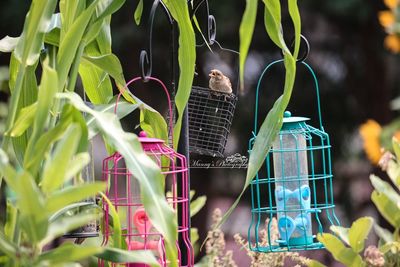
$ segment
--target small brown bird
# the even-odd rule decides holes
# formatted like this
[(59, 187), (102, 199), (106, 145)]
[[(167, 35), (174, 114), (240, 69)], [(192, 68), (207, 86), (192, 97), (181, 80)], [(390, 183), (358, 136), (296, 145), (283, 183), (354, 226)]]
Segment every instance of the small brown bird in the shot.
[(231, 94), (232, 94), (232, 86), (230, 81), (228, 77), (227, 77), (220, 71), (216, 69), (212, 69), (210, 73), (209, 87), (211, 90), (211, 92), (218, 95), (218, 93)]

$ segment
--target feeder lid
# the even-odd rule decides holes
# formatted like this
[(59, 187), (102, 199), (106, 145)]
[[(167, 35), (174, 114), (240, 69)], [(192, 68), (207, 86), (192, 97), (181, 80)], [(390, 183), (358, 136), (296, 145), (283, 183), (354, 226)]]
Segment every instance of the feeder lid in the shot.
[(303, 128), (304, 125), (305, 127), (305, 121), (308, 121), (309, 119), (310, 118), (302, 117), (292, 117), (291, 112), (289, 111), (285, 111), (284, 114), (282, 129), (280, 130), (288, 130), (292, 129)]
[(156, 138), (151, 138), (147, 137), (147, 133), (145, 131), (141, 131), (139, 134), (139, 138), (138, 138), (141, 143), (164, 143), (164, 141), (160, 139)]

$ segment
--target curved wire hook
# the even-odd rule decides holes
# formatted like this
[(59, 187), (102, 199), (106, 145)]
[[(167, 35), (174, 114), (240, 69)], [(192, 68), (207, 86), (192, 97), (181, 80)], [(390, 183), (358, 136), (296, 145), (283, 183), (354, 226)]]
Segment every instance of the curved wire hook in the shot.
[[(193, 8), (193, 10), (191, 16), (192, 21), (194, 17), (201, 6), (202, 6), (203, 2), (206, 9), (207, 17), (206, 16), (207, 22), (207, 40), (206, 40), (208, 45), (213, 45), (216, 40), (216, 21), (214, 16), (210, 15), (209, 6), (208, 0), (200, 0)], [(201, 46), (205, 45), (204, 41), (202, 44), (196, 46)]]
[[(308, 41), (304, 35), (300, 34), (300, 46), (302, 41), (304, 42), (305, 46), (306, 49), (304, 53), (301, 57), (297, 59), (297, 62), (304, 62), (307, 58), (310, 52), (310, 45)], [(291, 48), (295, 47), (294, 46), (294, 41), (295, 43), (294, 37), (291, 43)], [(283, 52), (281, 49), (281, 54), (283, 58)]]
[(150, 81), (149, 80), (149, 78), (152, 74), (152, 47), (153, 31), (153, 27), (155, 14), (160, 3), (163, 8), (165, 14), (166, 14), (168, 21), (171, 26), (173, 25), (174, 21), (172, 17), (164, 3), (160, 0), (155, 0), (153, 3), (150, 13), (149, 18), (149, 30), (148, 49), (148, 53), (146, 50), (142, 50), (140, 54), (139, 63), (141, 71), (141, 76), (144, 82)]

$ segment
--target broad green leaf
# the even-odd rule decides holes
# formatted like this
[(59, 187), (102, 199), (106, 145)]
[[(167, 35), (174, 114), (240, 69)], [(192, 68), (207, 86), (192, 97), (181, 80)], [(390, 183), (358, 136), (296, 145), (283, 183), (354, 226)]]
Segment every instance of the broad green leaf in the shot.
[(201, 196), (190, 202), (190, 215), (191, 217), (195, 215), (203, 208), (206, 203), (207, 197), (205, 196)]
[(240, 78), (241, 84), (240, 86), (241, 90), (244, 90), (244, 72), (245, 64), (254, 31), (257, 13), (258, 1), (256, 0), (246, 0), (246, 6), (241, 22), (239, 31), (240, 41), (240, 52), (239, 56), (240, 60)]
[(0, 171), (1, 177), (4, 177), (7, 182), (8, 186), (14, 191), (18, 190), (19, 185), (18, 184), (17, 175), (18, 175), (16, 171), (11, 165), (9, 161), (9, 157), (7, 155), (4, 150), (0, 149)]
[(117, 263), (132, 262), (138, 262), (147, 264), (153, 267), (156, 267), (160, 265), (154, 256), (151, 251), (145, 251), (141, 250), (129, 251), (113, 248), (110, 248), (106, 247), (102, 253), (96, 255), (96, 257), (108, 261)]
[(53, 98), (56, 92), (57, 86), (57, 74), (55, 70), (49, 67), (47, 59), (43, 65), (43, 73), (41, 83), (39, 88), (38, 101), (33, 127), (33, 131), (28, 143), (26, 150), (24, 161), (25, 162), (27, 158), (30, 158), (37, 152), (33, 150), (38, 139), (42, 135), (48, 121), (50, 108), (53, 104)]
[(331, 231), (343, 241), (346, 245), (350, 246), (349, 233), (349, 228), (347, 228), (339, 226), (332, 225), (330, 228)]
[[(91, 115), (95, 118), (97, 126), (110, 143), (124, 158), (126, 165), (130, 171), (139, 180), (142, 201), (151, 221), (154, 226), (164, 237), (166, 241), (166, 246), (169, 247), (170, 253), (176, 253), (175, 247), (177, 227), (174, 212), (166, 201), (163, 188), (164, 177), (162, 176), (159, 168), (143, 151), (140, 143), (135, 135), (123, 131), (118, 119), (114, 114), (106, 113), (100, 113), (91, 109), (83, 103), (82, 99), (76, 93), (64, 93), (59, 95), (60, 98), (68, 100), (78, 109)], [(171, 262), (175, 262), (176, 254), (170, 256)]]
[(288, 5), (289, 13), (291, 17), (294, 26), (295, 32), (294, 49), (293, 56), (296, 60), (298, 57), (300, 47), (300, 43), (301, 25), (301, 21), (298, 7), (297, 2), (297, 0), (288, 0)]
[(125, 0), (101, 0), (98, 5), (97, 8), (97, 17), (95, 20), (95, 22), (104, 20), (105, 18), (111, 15), (117, 11), (122, 7), (125, 2)]
[(122, 231), (121, 228), (121, 224), (120, 219), (118, 213), (115, 208), (111, 201), (109, 199), (104, 193), (101, 192), (99, 193), (102, 197), (104, 202), (105, 201), (106, 202), (109, 208), (109, 213), (112, 218), (113, 224), (113, 246), (116, 248), (122, 248), (122, 241), (121, 236)]
[(375, 232), (379, 238), (383, 240), (385, 244), (386, 243), (393, 242), (394, 240), (393, 234), (388, 230), (379, 226), (380, 225), (374, 224), (374, 228)]
[(19, 40), (19, 37), (13, 37), (7, 36), (0, 40), (0, 52), (7, 53), (14, 51), (15, 48)]
[(359, 219), (358, 219), (354, 222), (349, 230), (349, 237), (350, 245), (355, 252), (358, 253), (362, 252), (364, 248), (365, 242), (369, 234), (374, 222), (372, 218), (370, 217), (363, 217)]
[(400, 189), (400, 167), (399, 160), (396, 160), (390, 159), (387, 164), (387, 171), (386, 169), (387, 174), (393, 183), (393, 184), (397, 186), (398, 189)]
[(325, 233), (321, 234), (318, 234), (317, 239), (322, 243), (323, 243), (327, 250), (332, 254), (335, 259), (336, 260), (349, 267), (360, 267), (364, 266), (363, 263), (361, 256), (357, 253), (352, 250), (352, 249), (345, 247), (343, 243), (335, 236), (331, 234)]
[(180, 73), (177, 92), (175, 98), (175, 102), (177, 109), (177, 120), (174, 129), (174, 148), (177, 148), (180, 137), (182, 122), (182, 117), (190, 95), (195, 69), (196, 54), (195, 45), (195, 36), (188, 10), (187, 1), (185, 0), (165, 0), (164, 2), (171, 14), (178, 24), (179, 30), (179, 40), (178, 57)]
[(89, 257), (103, 252), (104, 248), (100, 247), (92, 246), (81, 246), (69, 243), (65, 243), (61, 245), (61, 246), (51, 250), (49, 250), (41, 254), (38, 258), (38, 262), (48, 262), (48, 264), (53, 264), (69, 262), (77, 261), (85, 259)]
[(46, 202), (46, 209), (45, 207), (46, 212), (51, 213), (55, 212), (73, 203), (87, 199), (87, 198), (95, 196), (99, 192), (104, 191), (106, 187), (104, 183), (96, 182), (97, 183), (79, 185), (68, 187), (62, 190), (58, 191), (54, 193), (49, 196)]
[(374, 175), (370, 175), (370, 179), (373, 186), (378, 193), (381, 193), (386, 195), (391, 201), (395, 203), (400, 207), (400, 196), (394, 189), (390, 184), (384, 181), (378, 177)]
[(43, 246), (56, 238), (76, 229), (85, 225), (92, 221), (97, 220), (103, 215), (99, 214), (94, 208), (93, 211), (89, 213), (89, 212), (82, 214), (76, 214), (70, 217), (63, 217), (57, 220), (50, 222), (49, 228), (45, 238), (39, 243)]
[(87, 56), (87, 55), (82, 57), (82, 63), (93, 63), (91, 64), (103, 70), (106, 72), (111, 76), (112, 76), (115, 81), (122, 86), (126, 85), (125, 84), (125, 81), (121, 64), (118, 58), (113, 54), (107, 54), (109, 55), (95, 56)]
[[(123, 118), (134, 111), (135, 110), (139, 107), (139, 104), (134, 104), (124, 101), (120, 101), (117, 106), (116, 115), (119, 119)], [(88, 116), (86, 122), (89, 129), (89, 139), (92, 139), (98, 132), (97, 126), (96, 128), (95, 126), (96, 123), (95, 118), (91, 117), (93, 116)], [(94, 106), (94, 109), (99, 112), (104, 113), (114, 113), (115, 107), (116, 104), (111, 102), (111, 104), (99, 105)]]
[(65, 176), (65, 182), (69, 181), (74, 177), (79, 175), (85, 166), (86, 167), (90, 162), (90, 157), (89, 153), (85, 152), (84, 152), (76, 154), (71, 160), (70, 160), (68, 168), (66, 171)]
[(373, 202), (381, 214), (393, 227), (398, 228), (400, 227), (400, 211), (399, 206), (390, 199), (386, 194), (378, 192), (379, 191), (374, 190), (371, 196), (371, 198)]
[(108, 103), (112, 97), (113, 94), (111, 81), (107, 73), (88, 61), (82, 61), (79, 67), (79, 72), (82, 82), (85, 91), (90, 101), (94, 104), (101, 104)]
[(51, 22), (51, 18), (54, 11), (56, 7), (57, 1), (55, 0), (33, 0), (28, 14), (25, 21), (23, 31), (18, 41), (18, 43), (15, 49), (15, 54), (16, 58), (20, 61), (23, 67), (30, 65), (34, 65), (38, 60), (43, 43), (45, 33), (49, 26)]
[(52, 222), (57, 220), (62, 217), (65, 217), (66, 215), (67, 214), (76, 212), (77, 210), (81, 211), (82, 210), (93, 209), (98, 208), (100, 207), (91, 202), (87, 202), (86, 201), (82, 202), (76, 202), (72, 204), (67, 205), (58, 210), (49, 217), (49, 222)]
[(281, 21), (281, 5), (279, 0), (273, 0), (269, 1), (267, 0), (263, 0), (264, 4), (265, 4), (264, 15), (264, 25), (267, 32), (272, 41), (280, 48), (284, 50), (288, 51), (286, 47), (285, 43), (283, 40), (283, 35)]
[(45, 35), (45, 37), (44, 42), (51, 45), (58, 47), (60, 42), (60, 29), (56, 28), (54, 29)]
[(17, 137), (22, 135), (32, 124), (34, 120), (36, 114), (37, 106), (37, 102), (34, 103), (21, 109), (15, 123), (10, 131), (10, 136), (13, 137)]
[(110, 24), (111, 22), (111, 18), (107, 18), (109, 19), (105, 19), (101, 29), (96, 38), (97, 45), (100, 53), (102, 55), (112, 54), (112, 50), (111, 45), (112, 42), (111, 37), (111, 28)]
[(139, 0), (139, 2), (135, 10), (134, 14), (134, 18), (136, 25), (139, 25), (140, 23), (143, 11), (143, 0)]
[(68, 32), (77, 18), (84, 10), (86, 6), (86, 1), (74, 0), (60, 0), (59, 8), (60, 10), (61, 23), (62, 39), (66, 38), (65, 37), (66, 32)]
[(66, 181), (66, 177), (65, 176), (69, 167), (70, 161), (75, 154), (81, 137), (81, 131), (79, 127), (75, 124), (71, 124), (68, 128), (63, 137), (59, 142), (56, 147), (51, 157), (47, 159), (44, 167), (43, 176), (42, 180), (40, 184), (43, 192), (47, 193), (51, 192), (56, 189), (60, 188)]
[[(24, 171), (17, 176), (18, 186), (15, 190), (17, 201), (17, 206), (20, 212), (19, 221), (18, 223), (33, 243), (38, 241), (44, 237), (47, 231), (48, 227), (48, 219), (44, 211), (44, 199), (36, 183), (31, 175)], [(7, 183), (9, 181), (6, 179)]]
[(92, 4), (83, 11), (76, 19), (66, 33), (64, 38), (61, 39), (61, 41), (57, 58), (57, 71), (59, 80), (59, 86), (62, 88), (66, 82), (69, 71), (75, 57), (82, 38), (89, 22), (95, 9), (96, 5), (99, 0), (95, 0)]
[(293, 88), (296, 68), (295, 61), (291, 56), (287, 55), (285, 58), (286, 73), (284, 94), (280, 96), (274, 104), (273, 108), (269, 111), (266, 118), (262, 124), (260, 130), (255, 139), (253, 147), (250, 153), (249, 161), (244, 188), (233, 204), (225, 214), (220, 222), (216, 227), (218, 227), (223, 224), (233, 211), (239, 202), (246, 189), (261, 167), (265, 160), (265, 158), (268, 153), (273, 141), (274, 141), (282, 126), (283, 120), (283, 114), (289, 102)]
[[(26, 67), (25, 77), (24, 75), (22, 84), (20, 97), (18, 105), (17, 110), (20, 110), (25, 107), (29, 106), (37, 100), (38, 89), (35, 71), (36, 69), (36, 65)], [(12, 138), (12, 142), (15, 154), (19, 163), (22, 164), (25, 152), (30, 135), (30, 131), (23, 133), (20, 137)], [(9, 72), (14, 71), (18, 68), (19, 64), (16, 59), (12, 56), (11, 62), (12, 67)], [(14, 64), (18, 66), (14, 67)], [(14, 88), (11, 89), (14, 90)]]

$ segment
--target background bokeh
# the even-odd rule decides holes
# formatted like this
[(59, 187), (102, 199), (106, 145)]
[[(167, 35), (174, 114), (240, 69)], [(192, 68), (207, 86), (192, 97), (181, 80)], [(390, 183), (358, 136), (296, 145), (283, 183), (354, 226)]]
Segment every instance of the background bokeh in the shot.
[[(298, 1), (302, 19), (302, 32), (312, 46), (307, 61), (315, 70), (319, 79), (323, 120), (326, 131), (330, 134), (332, 143), (335, 196), (337, 212), (343, 225), (348, 227), (354, 219), (370, 214), (383, 225), (387, 225), (378, 215), (370, 199), (372, 189), (368, 177), (371, 172), (382, 174), (366, 160), (358, 132), (359, 125), (371, 117), (382, 124), (388, 123), (398, 115), (390, 109), (390, 101), (399, 95), (400, 74), (400, 56), (389, 53), (383, 46), (385, 33), (378, 21), (378, 12), (386, 8), (382, 1), (344, 0), (327, 1), (313, 0)], [(247, 155), (247, 141), (253, 128), (255, 89), (257, 80), (263, 68), (272, 61), (281, 57), (280, 52), (267, 36), (263, 23), (263, 7), (260, 3), (255, 32), (246, 67), (244, 90), (240, 95), (225, 155), (237, 153)], [(205, 239), (210, 223), (212, 211), (216, 208), (226, 210), (240, 193), (245, 177), (245, 169), (193, 169), (191, 173), (191, 187), (199, 195), (207, 195), (207, 205), (192, 219), (192, 225), (199, 228), (201, 240)], [(127, 0), (125, 5), (112, 19), (113, 52), (120, 58), (127, 78), (139, 75), (139, 52), (148, 46), (148, 17), (151, 1), (146, 1), (141, 25), (135, 25), (133, 13), (138, 0)], [(210, 13), (215, 16), (217, 23), (217, 40), (223, 47), (238, 50), (239, 46), (238, 29), (246, 1), (210, 0)], [(168, 82), (171, 78), (171, 62), (170, 29), (163, 13), (160, 9), (154, 21), (153, 44), (153, 74)], [(293, 114), (312, 118), (311, 124), (316, 125), (316, 103), (310, 75), (299, 67), (290, 108)], [(232, 240), (233, 233), (240, 233), (246, 237), (249, 220), (250, 192), (247, 192), (233, 215), (224, 226), (228, 249), (235, 249), (235, 258), (240, 266), (248, 265), (245, 255)], [(0, 39), (6, 35), (18, 36), (21, 31), (25, 14), (30, 4), (28, 0), (1, 0), (0, 5)], [(284, 74), (280, 68), (275, 68), (263, 84), (260, 113), (263, 118), (282, 90)], [(203, 47), (199, 51), (196, 69), (200, 76), (195, 79), (195, 84), (207, 86), (206, 73), (209, 66), (225, 68), (233, 82), (237, 77), (236, 66), (224, 66), (223, 58), (207, 53)], [(135, 94), (164, 113), (165, 102), (161, 91), (146, 84), (135, 89)], [(0, 101), (7, 101), (7, 86), (3, 82), (6, 77), (9, 55), (0, 53)], [(308, 256), (319, 259), (329, 266), (338, 266), (325, 251), (317, 251)], [(283, 15), (285, 38), (290, 42), (292, 34), (292, 27), (288, 13), (284, 6)], [(126, 129), (134, 129), (138, 122), (134, 115), (123, 121)], [(202, 26), (205, 14), (204, 10), (199, 12), (198, 18)], [(371, 236), (370, 242), (377, 241)]]

